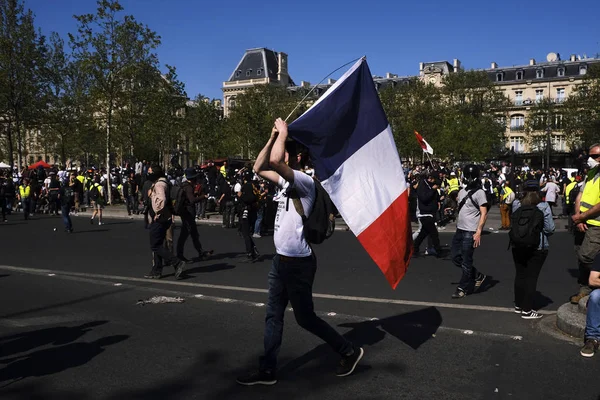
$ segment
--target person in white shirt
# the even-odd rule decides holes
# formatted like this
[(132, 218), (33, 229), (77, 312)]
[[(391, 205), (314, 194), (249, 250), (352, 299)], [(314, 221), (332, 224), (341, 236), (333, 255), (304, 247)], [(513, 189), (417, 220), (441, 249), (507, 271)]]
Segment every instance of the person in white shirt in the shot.
[(551, 211), (553, 216), (553, 208), (556, 204), (557, 199), (559, 194), (560, 194), (560, 190), (559, 186), (555, 182), (554, 176), (551, 176), (549, 181), (546, 184), (541, 190), (546, 193), (545, 200), (550, 206)]
[(274, 240), (276, 252), (268, 278), (269, 287), (264, 338), (264, 354), (260, 361), (259, 371), (237, 379), (238, 384), (253, 385), (257, 384), (272, 385), (276, 383), (277, 355), (281, 347), (283, 330), (283, 320), (287, 305), (291, 302), (296, 320), (300, 326), (324, 340), (342, 357), (336, 372), (336, 376), (346, 376), (351, 374), (364, 354), (364, 350), (352, 344), (327, 323), (315, 314), (312, 295), (312, 289), (317, 267), (317, 260), (304, 235), (304, 227), (302, 219), (289, 196), (298, 196), (306, 215), (310, 215), (315, 201), (315, 182), (311, 177), (299, 171), (305, 157), (297, 151), (295, 142), (286, 143), (288, 133), (287, 124), (281, 119), (277, 119), (270, 138), (256, 160), (254, 169), (261, 177), (274, 183), (281, 189), (276, 199), (278, 205), (274, 229)]

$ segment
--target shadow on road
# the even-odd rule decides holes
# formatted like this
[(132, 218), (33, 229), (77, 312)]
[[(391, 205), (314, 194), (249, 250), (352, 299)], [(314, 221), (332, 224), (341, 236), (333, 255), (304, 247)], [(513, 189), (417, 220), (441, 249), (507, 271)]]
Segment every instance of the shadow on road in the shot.
[[(24, 332), (0, 338), (0, 358), (9, 356), (20, 353), (26, 352), (36, 348), (51, 344), (55, 346), (67, 344), (72, 342), (78, 339), (93, 328), (107, 323), (109, 321), (96, 321), (72, 327), (54, 327)], [(0, 361), (2, 363), (6, 362)]]
[[(185, 270), (186, 275), (197, 273), (207, 273), (225, 270), (233, 269), (237, 266), (231, 264), (223, 263), (219, 263), (217, 264), (208, 265), (204, 266), (200, 266), (188, 269)], [(190, 276), (182, 278), (185, 279), (191, 278), (194, 276)]]
[(9, 274), (0, 274), (0, 278), (8, 277), (12, 275)]
[(88, 230), (80, 231), (76, 230), (71, 234), (79, 234), (90, 233), (94, 233), (107, 232), (111, 230), (107, 229), (95, 229), (93, 230)]
[(104, 337), (90, 342), (79, 342), (71, 343), (60, 346), (36, 351), (16, 357), (0, 359), (0, 363), (7, 365), (0, 372), (0, 382), (4, 382), (11, 381), (2, 386), (4, 387), (29, 377), (38, 377), (55, 374), (68, 369), (84, 365), (98, 355), (105, 351), (105, 347), (124, 341), (130, 337), (127, 335), (117, 335)]

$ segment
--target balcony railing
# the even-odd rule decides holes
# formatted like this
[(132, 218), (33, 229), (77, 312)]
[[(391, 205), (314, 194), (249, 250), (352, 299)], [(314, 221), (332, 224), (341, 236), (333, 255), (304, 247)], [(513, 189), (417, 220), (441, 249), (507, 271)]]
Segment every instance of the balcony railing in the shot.
[(516, 126), (510, 126), (510, 131), (513, 132), (521, 132), (525, 130), (525, 126), (523, 125), (520, 125)]

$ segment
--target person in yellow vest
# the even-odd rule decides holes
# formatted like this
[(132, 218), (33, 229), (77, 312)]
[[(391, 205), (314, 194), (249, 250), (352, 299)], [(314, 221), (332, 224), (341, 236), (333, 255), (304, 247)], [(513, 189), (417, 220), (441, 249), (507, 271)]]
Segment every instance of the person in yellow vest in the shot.
[(510, 219), (512, 204), (515, 199), (515, 195), (513, 190), (511, 189), (508, 181), (504, 181), (502, 185), (502, 190), (500, 198), (501, 225), (500, 230), (509, 230), (511, 224)]
[[(565, 201), (566, 207), (566, 214), (568, 218), (568, 223), (567, 227), (569, 231), (572, 231), (573, 226), (573, 222), (571, 217), (574, 213), (574, 199), (570, 199), (574, 193), (573, 191), (577, 186), (579, 190), (581, 187), (581, 183), (582, 179), (580, 175), (573, 176), (573, 181), (565, 187), (564, 194)], [(577, 189), (577, 194), (579, 191)]]
[(458, 191), (460, 188), (459, 181), (457, 177), (455, 172), (451, 172), (449, 177), (451, 178), (447, 179), (448, 187), (448, 195), (449, 195), (455, 191)]
[(227, 173), (228, 165), (227, 161), (224, 161), (222, 166), (220, 168), (220, 172), (224, 178), (227, 178)]
[(571, 303), (578, 304), (579, 300), (590, 294), (592, 289), (589, 284), (590, 270), (595, 258), (600, 252), (600, 183), (597, 181), (600, 177), (600, 144), (595, 144), (589, 150), (589, 156), (587, 163), (590, 169), (575, 201), (574, 210), (574, 214), (571, 218), (576, 227), (575, 231), (575, 248), (578, 256), (579, 272), (578, 283), (580, 286), (579, 293), (570, 298)]
[(22, 211), (23, 209), (24, 219), (27, 220), (30, 215), (30, 211), (31, 197), (33, 194), (31, 189), (30, 182), (29, 178), (24, 178), (22, 185), (19, 186), (18, 195), (18, 199), (21, 203)]

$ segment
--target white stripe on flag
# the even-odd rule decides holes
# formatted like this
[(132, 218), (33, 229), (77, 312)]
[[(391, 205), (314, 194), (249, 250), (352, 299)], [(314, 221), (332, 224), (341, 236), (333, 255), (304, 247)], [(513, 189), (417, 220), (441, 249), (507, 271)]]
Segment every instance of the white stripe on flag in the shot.
[(380, 216), (407, 188), (401, 164), (390, 126), (389, 126), (369, 142), (362, 147), (343, 163), (334, 174), (322, 183), (336, 205), (341, 216), (356, 236), (360, 234)]

